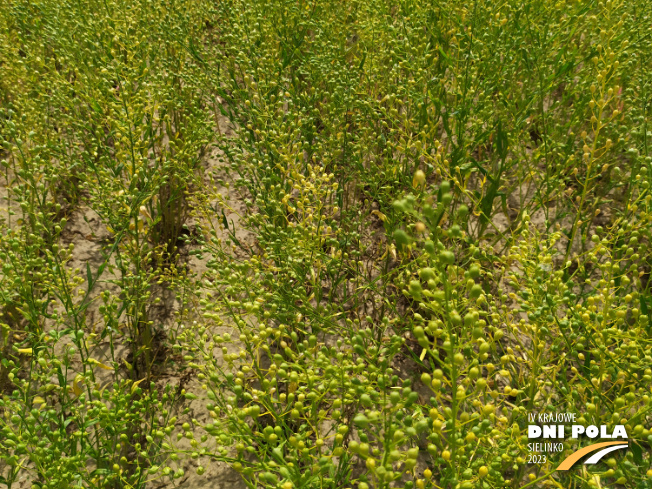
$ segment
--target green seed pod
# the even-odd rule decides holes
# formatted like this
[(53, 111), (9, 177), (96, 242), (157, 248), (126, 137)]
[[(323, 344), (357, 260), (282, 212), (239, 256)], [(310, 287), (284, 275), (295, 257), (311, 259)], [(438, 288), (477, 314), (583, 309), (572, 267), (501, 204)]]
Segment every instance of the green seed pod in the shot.
[(354, 417), (353, 422), (355, 426), (361, 429), (365, 429), (369, 425), (369, 421), (367, 417), (363, 414), (359, 413)]
[(420, 282), (416, 280), (412, 280), (409, 284), (409, 288), (410, 292), (412, 295), (416, 295), (421, 294), (423, 290)]
[(484, 416), (488, 416), (494, 413), (495, 409), (495, 406), (491, 404), (488, 404), (482, 407), (482, 412)]
[(369, 444), (365, 442), (366, 443), (361, 443), (358, 450), (359, 454), (365, 457), (369, 455), (370, 448)]
[(474, 284), (476, 285), (473, 285), (469, 293), (469, 297), (473, 299), (476, 299), (482, 295), (483, 291), (482, 287), (478, 284)]
[(456, 311), (451, 311), (450, 316), (450, 320), (453, 325), (458, 326), (462, 324), (462, 319), (458, 312)]
[(372, 405), (372, 401), (369, 395), (365, 393), (360, 396), (360, 400), (363, 406), (367, 407), (371, 407)]
[(405, 405), (407, 407), (411, 406), (413, 404), (418, 401), (418, 393), (413, 391), (409, 393)]
[(476, 319), (474, 314), (470, 313), (467, 313), (464, 317), (464, 324), (466, 327), (470, 327), (474, 324)]
[(408, 235), (402, 230), (398, 229), (394, 231), (393, 236), (395, 241), (399, 247), (402, 247), (407, 245), (410, 243), (410, 239)]
[(404, 200), (398, 200), (393, 202), (392, 203), (392, 207), (397, 211), (402, 212), (406, 212), (408, 209), (407, 202)]
[(440, 252), (439, 257), (440, 261), (444, 264), (448, 265), (452, 265), (455, 261), (455, 256), (453, 252), (446, 250)]
[(270, 484), (276, 484), (278, 480), (276, 475), (270, 472), (264, 472), (260, 477), (262, 480)]
[(259, 405), (254, 405), (250, 407), (249, 410), (248, 414), (254, 419), (258, 417), (260, 413), (261, 409)]
[(419, 270), (419, 275), (422, 280), (427, 281), (431, 279), (435, 279), (436, 275), (435, 271), (431, 268), (423, 268)]
[(415, 425), (416, 432), (420, 434), (426, 432), (429, 428), (430, 424), (427, 419), (422, 419)]

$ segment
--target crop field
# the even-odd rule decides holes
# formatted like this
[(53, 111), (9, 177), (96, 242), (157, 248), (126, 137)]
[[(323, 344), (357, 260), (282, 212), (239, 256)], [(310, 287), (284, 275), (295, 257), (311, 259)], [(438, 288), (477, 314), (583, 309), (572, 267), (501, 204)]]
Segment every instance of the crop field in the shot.
[(652, 0), (592, 0), (6, 0), (0, 4), (0, 488), (437, 489), (652, 489), (652, 193)]

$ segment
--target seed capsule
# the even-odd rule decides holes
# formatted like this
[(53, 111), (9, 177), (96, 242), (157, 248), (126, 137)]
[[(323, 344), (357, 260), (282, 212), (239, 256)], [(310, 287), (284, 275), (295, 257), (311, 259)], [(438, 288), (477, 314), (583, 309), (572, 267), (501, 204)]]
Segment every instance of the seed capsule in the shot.
[(417, 170), (414, 175), (413, 182), (413, 187), (417, 188), (425, 183), (426, 177), (425, 173), (421, 170)]

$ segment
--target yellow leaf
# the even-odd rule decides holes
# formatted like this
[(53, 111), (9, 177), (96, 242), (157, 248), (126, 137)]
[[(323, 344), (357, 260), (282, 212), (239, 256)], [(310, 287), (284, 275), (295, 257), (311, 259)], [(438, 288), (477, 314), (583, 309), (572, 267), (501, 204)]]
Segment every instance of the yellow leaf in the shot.
[(133, 370), (133, 366), (128, 362), (124, 359), (123, 360), (123, 361), (128, 370), (128, 371), (132, 371)]
[(73, 381), (73, 391), (77, 397), (78, 396), (82, 394), (82, 390), (78, 383), (82, 380), (83, 380), (83, 377), (79, 374), (78, 374)]
[(424, 348), (421, 353), (420, 356), (420, 360), (423, 361), (426, 355), (427, 351), (428, 350)]
[(97, 360), (92, 358), (88, 358), (88, 362), (97, 366), (105, 370), (113, 370), (113, 368), (102, 363)]
[(136, 382), (134, 382), (131, 388), (131, 394), (133, 394), (138, 387), (139, 384), (145, 380), (145, 378), (142, 379)]
[(385, 252), (379, 259), (379, 261), (381, 261), (385, 259), (389, 252), (389, 247), (386, 247), (386, 251)]
[(27, 348), (25, 349), (18, 349), (18, 352), (24, 354), (32, 354), (33, 350), (32, 348)]
[(42, 397), (36, 396), (33, 400), (34, 403), (37, 404), (44, 404), (46, 402)]
[(298, 383), (294, 382), (293, 382), (289, 384), (288, 389), (289, 393), (292, 393), (296, 391), (298, 387)]
[(379, 211), (377, 210), (373, 210), (371, 213), (377, 216), (381, 221), (386, 222), (387, 220), (387, 216)]
[(140, 214), (146, 217), (150, 220), (152, 220), (152, 218), (149, 212), (146, 207), (147, 206), (141, 205), (139, 211)]
[(390, 252), (392, 256), (392, 257), (395, 261), (397, 258), (396, 248), (394, 244), (392, 243), (390, 246)]

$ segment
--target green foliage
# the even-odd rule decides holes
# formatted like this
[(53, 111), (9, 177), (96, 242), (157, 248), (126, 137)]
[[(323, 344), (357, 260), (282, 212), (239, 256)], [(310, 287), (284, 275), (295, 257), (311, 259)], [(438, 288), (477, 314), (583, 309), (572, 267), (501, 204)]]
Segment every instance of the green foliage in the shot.
[[(191, 464), (200, 476), (212, 462), (227, 461), (251, 488), (403, 488), (650, 487), (652, 344), (650, 254), (652, 156), (649, 151), (651, 26), (649, 1), (559, 1), (451, 2), (195, 0), (9, 1), (0, 8), (0, 153), (5, 208), (0, 221), (0, 482), (12, 488), (23, 474), (36, 487), (139, 487), (182, 478)], [(625, 425), (631, 448), (600, 464), (557, 473), (554, 468), (578, 446), (572, 439), (540, 464), (528, 464), (528, 413), (575, 412), (580, 424)], [(99, 217), (94, 259), (78, 251), (71, 224), (89, 209)], [(176, 309), (172, 319), (157, 316), (161, 295)]]

